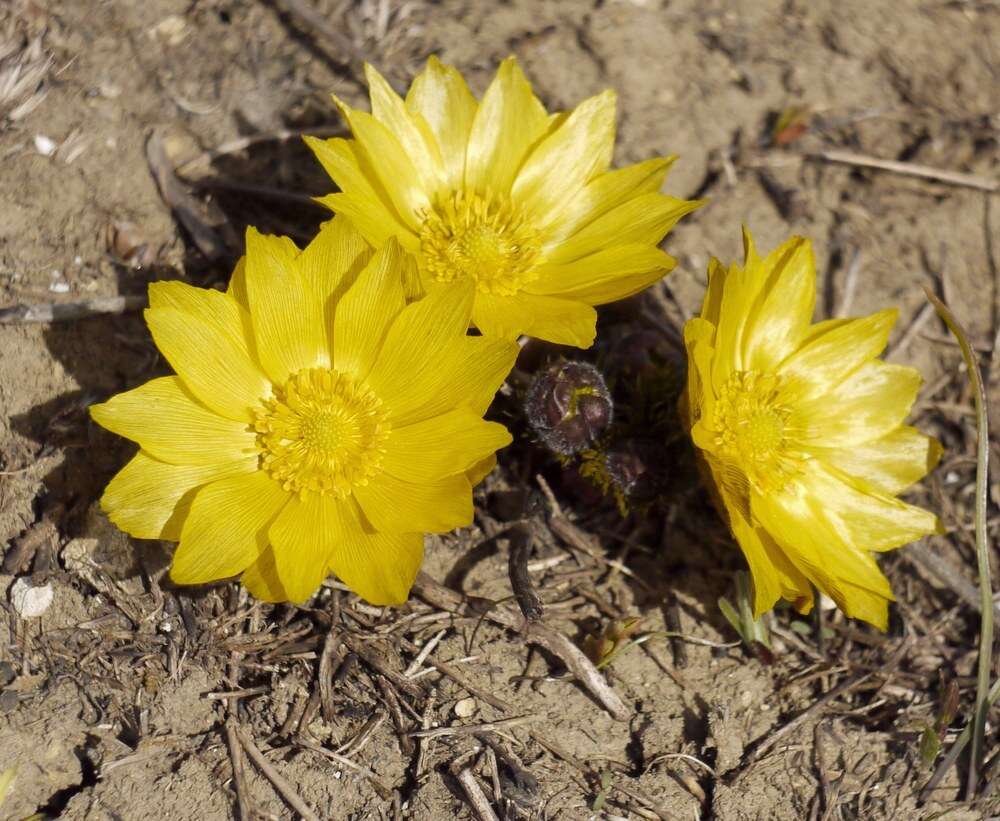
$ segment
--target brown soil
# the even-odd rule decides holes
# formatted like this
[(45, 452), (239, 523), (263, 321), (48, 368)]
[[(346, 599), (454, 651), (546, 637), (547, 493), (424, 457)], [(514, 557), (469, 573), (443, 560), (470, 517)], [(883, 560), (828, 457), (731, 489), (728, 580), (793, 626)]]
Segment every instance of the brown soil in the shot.
[[(773, 664), (737, 645), (716, 604), (742, 563), (680, 454), (656, 504), (624, 520), (529, 442), (513, 394), (501, 398), (494, 413), (522, 434), (480, 494), (476, 527), (428, 544), (427, 574), (470, 596), (508, 599), (506, 540), (488, 541), (509, 520), (504, 493), (548, 479), (558, 504), (592, 543), (566, 542), (538, 515), (533, 560), (562, 559), (532, 574), (551, 626), (577, 643), (615, 618), (640, 615), (644, 632), (673, 628), (717, 646), (652, 639), (615, 659), (607, 678), (627, 707), (628, 721), (614, 721), (551, 653), (486, 618), (455, 617), (417, 598), (400, 610), (370, 609), (332, 584), (305, 608), (261, 606), (232, 584), (194, 591), (169, 588), (166, 546), (133, 542), (106, 523), (95, 505), (102, 487), (129, 455), (129, 446), (88, 423), (85, 406), (164, 371), (137, 312), (74, 321), (0, 324), (0, 768), (18, 767), (0, 817), (223, 819), (239, 817), (238, 791), (254, 819), (296, 817), (268, 777), (227, 739), (227, 723), (243, 732), (320, 818), (474, 817), (455, 773), (470, 766), (500, 817), (790, 819), (982, 818), (997, 814), (998, 765), (987, 771), (977, 803), (963, 802), (962, 768), (921, 799), (930, 771), (916, 749), (949, 681), (960, 685), (960, 709), (944, 746), (961, 730), (974, 690), (978, 613), (954, 588), (976, 577), (971, 521), (975, 426), (959, 353), (924, 307), (924, 284), (948, 299), (991, 367), (1000, 316), (997, 198), (968, 187), (819, 161), (815, 152), (835, 149), (999, 179), (1000, 6), (993, 2), (868, 0), (512, 0), (508, 2), (311, 0), (332, 24), (402, 89), (431, 52), (459, 66), (481, 92), (501, 57), (515, 53), (549, 108), (566, 107), (609, 86), (620, 92), (618, 161), (679, 153), (668, 192), (712, 201), (673, 232), (666, 246), (681, 262), (665, 286), (604, 313), (600, 359), (612, 363), (666, 344), (650, 327), (675, 327), (700, 304), (708, 256), (738, 257), (742, 222), (766, 249), (794, 232), (813, 237), (823, 273), (822, 314), (902, 308), (891, 357), (921, 367), (928, 383), (914, 418), (946, 444), (946, 461), (913, 497), (940, 512), (952, 535), (928, 543), (961, 577), (944, 585), (911, 550), (884, 557), (898, 600), (889, 634), (881, 636), (826, 609), (815, 623), (776, 613)], [(0, 96), (4, 67), (45, 75), (0, 104), (0, 306), (143, 294), (149, 280), (181, 277), (205, 286), (224, 282), (246, 223), (306, 240), (325, 215), (301, 197), (327, 192), (327, 180), (296, 139), (269, 138), (231, 151), (235, 139), (338, 126), (329, 91), (360, 105), (365, 96), (356, 65), (275, 0), (162, 0), (59, 3), (54, 0), (0, 0)], [(54, 603), (40, 619), (20, 619), (7, 598), (14, 575), (53, 585)], [(147, 139), (155, 132), (190, 201), (159, 191), (147, 159)], [(436, 671), (404, 680), (419, 647), (445, 629), (429, 659), (453, 663), (466, 685)], [(776, 147), (768, 123), (792, 105), (808, 110), (806, 133)], [(453, 733), (423, 740), (407, 735), (422, 727), (452, 728), (514, 717), (525, 721), (483, 736)], [(853, 681), (841, 696), (815, 708), (823, 694)], [(986, 748), (997, 751), (996, 720)], [(244, 689), (240, 699), (208, 695)], [(805, 709), (806, 720), (782, 732)]]

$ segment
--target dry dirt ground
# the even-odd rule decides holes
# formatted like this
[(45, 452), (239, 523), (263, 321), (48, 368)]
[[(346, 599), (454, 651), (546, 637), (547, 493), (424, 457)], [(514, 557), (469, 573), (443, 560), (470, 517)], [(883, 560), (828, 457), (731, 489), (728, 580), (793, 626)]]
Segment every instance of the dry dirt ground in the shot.
[[(923, 285), (945, 297), (969, 328), (996, 399), (1000, 202), (976, 187), (826, 161), (816, 155), (835, 150), (973, 175), (983, 185), (1000, 178), (1000, 4), (986, 0), (508, 0), (309, 0), (321, 23), (304, 21), (282, 0), (0, 0), (0, 307), (130, 297), (115, 314), (43, 323), (7, 310), (0, 330), (0, 772), (18, 768), (0, 817), (216, 819), (476, 817), (458, 775), (472, 776), (500, 818), (969, 819), (999, 815), (1000, 764), (989, 760), (974, 804), (964, 801), (964, 763), (921, 797), (932, 770), (917, 753), (922, 729), (938, 717), (946, 689), (959, 686), (959, 713), (944, 732), (945, 749), (970, 715), (978, 630), (971, 518), (975, 425), (959, 352), (925, 304)], [(168, 546), (132, 542), (105, 522), (94, 501), (131, 449), (88, 422), (85, 406), (165, 371), (135, 310), (149, 280), (180, 277), (204, 285), (223, 284), (247, 222), (306, 241), (325, 215), (305, 197), (328, 192), (327, 179), (291, 134), (340, 128), (328, 91), (361, 104), (360, 54), (404, 88), (431, 52), (460, 67), (479, 93), (504, 55), (516, 54), (549, 108), (564, 108), (609, 86), (620, 93), (618, 162), (679, 153), (667, 191), (712, 200), (667, 238), (680, 263), (666, 285), (603, 314), (597, 359), (616, 375), (625, 402), (640, 402), (628, 379), (672, 372), (677, 327), (699, 305), (708, 257), (736, 258), (744, 222), (766, 249), (796, 231), (814, 239), (822, 273), (821, 314), (856, 314), (899, 305), (890, 358), (921, 367), (927, 381), (914, 417), (947, 447), (943, 464), (912, 498), (940, 512), (950, 534), (883, 558), (899, 600), (885, 636), (824, 609), (810, 621), (783, 609), (773, 616), (772, 657), (740, 646), (717, 606), (743, 562), (698, 489), (683, 444), (672, 444), (672, 380), (650, 378), (657, 440), (643, 443), (656, 497), (626, 519), (531, 441), (518, 412), (519, 385), (511, 385), (493, 412), (519, 435), (478, 497), (476, 526), (428, 543), (428, 576), (469, 598), (455, 602), (431, 585), (396, 611), (369, 608), (331, 582), (306, 608), (261, 606), (230, 583), (201, 590), (173, 590), (165, 577)], [(538, 495), (531, 578), (546, 605), (545, 626), (574, 645), (620, 618), (638, 616), (650, 640), (621, 654), (605, 672), (625, 711), (618, 721), (581, 683), (569, 649), (523, 628), (505, 603), (487, 613), (482, 600), (509, 600), (505, 527), (516, 490)], [(15, 576), (53, 586), (54, 602), (40, 618), (20, 619), (8, 599)], [(535, 349), (519, 366), (528, 374), (554, 352)], [(999, 746), (995, 719), (986, 737), (989, 755)], [(782, 113), (797, 112), (791, 128), (774, 128)], [(702, 642), (657, 637), (669, 628)], [(991, 533), (1000, 519), (992, 488)]]

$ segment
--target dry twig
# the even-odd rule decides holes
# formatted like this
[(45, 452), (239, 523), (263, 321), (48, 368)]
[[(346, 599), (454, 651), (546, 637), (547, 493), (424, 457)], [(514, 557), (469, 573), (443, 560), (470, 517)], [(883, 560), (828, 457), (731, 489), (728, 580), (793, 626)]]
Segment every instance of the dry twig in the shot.
[(495, 623), (516, 631), (524, 629), (526, 639), (540, 644), (560, 658), (574, 676), (616, 720), (627, 721), (630, 716), (629, 710), (584, 653), (564, 635), (542, 622), (530, 622), (522, 625), (523, 619), (519, 613), (503, 606), (493, 606), (486, 613), (479, 612), (460, 594), (445, 587), (421, 571), (414, 584), (413, 593), (435, 607), (455, 613), (473, 617), (481, 616)]
[(938, 182), (990, 192), (1000, 191), (1000, 182), (976, 175), (939, 169), (922, 165), (882, 159), (844, 150), (829, 150), (807, 155), (811, 158), (836, 163), (883, 170), (899, 174), (933, 180)]
[(0, 324), (16, 324), (49, 323), (61, 321), (74, 321), (106, 314), (120, 314), (143, 309), (147, 304), (146, 296), (117, 296), (115, 297), (100, 297), (76, 302), (56, 303), (20, 304), (0, 309)]
[(499, 821), (498, 817), (493, 810), (470, 768), (463, 768), (454, 774), (480, 821)]
[(319, 821), (319, 818), (298, 794), (294, 788), (271, 764), (242, 728), (234, 726), (234, 732), (247, 754), (264, 775), (268, 778), (285, 801), (306, 821)]

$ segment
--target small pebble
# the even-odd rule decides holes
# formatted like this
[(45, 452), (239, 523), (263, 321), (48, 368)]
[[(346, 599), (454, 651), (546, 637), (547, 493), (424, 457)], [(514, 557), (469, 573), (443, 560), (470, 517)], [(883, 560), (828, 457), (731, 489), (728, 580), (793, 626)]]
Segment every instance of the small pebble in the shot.
[(471, 697), (467, 697), (458, 701), (455, 705), (454, 710), (455, 715), (461, 718), (467, 718), (472, 716), (476, 710), (476, 700)]
[(10, 591), (10, 600), (15, 610), (21, 618), (38, 618), (47, 611), (53, 600), (53, 589), (50, 583), (35, 587), (23, 577), (16, 580), (13, 584)]
[(34, 144), (38, 153), (44, 156), (48, 157), (53, 155), (57, 148), (57, 144), (50, 138), (42, 134), (36, 134), (34, 138)]

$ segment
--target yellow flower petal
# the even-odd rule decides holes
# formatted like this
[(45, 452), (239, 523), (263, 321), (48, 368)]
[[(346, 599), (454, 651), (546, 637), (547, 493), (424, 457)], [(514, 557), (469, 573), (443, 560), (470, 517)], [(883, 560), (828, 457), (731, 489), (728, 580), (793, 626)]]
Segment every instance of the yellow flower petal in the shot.
[(586, 184), (579, 194), (563, 204), (560, 210), (542, 216), (537, 224), (540, 229), (546, 230), (549, 244), (568, 238), (606, 213), (626, 202), (641, 195), (658, 192), (675, 157), (656, 158), (600, 174)]
[(303, 250), (296, 260), (296, 264), (308, 291), (322, 307), (328, 343), (328, 350), (332, 350), (333, 321), (336, 304), (371, 259), (373, 251), (352, 223), (343, 216), (338, 216), (322, 224), (316, 236)]
[(330, 559), (330, 569), (346, 585), (371, 604), (380, 606), (404, 604), (423, 559), (424, 537), (419, 533), (384, 533), (375, 531), (353, 502), (338, 509), (344, 514), (336, 532), (337, 545)]
[[(766, 272), (766, 278), (750, 271), (746, 275), (762, 282), (762, 287), (753, 304), (741, 306), (743, 310), (750, 312), (747, 334), (743, 341), (742, 358), (744, 369), (765, 371), (772, 370), (798, 348), (807, 333), (815, 306), (815, 264), (811, 244), (808, 240), (796, 237), (773, 251), (761, 264)], [(724, 303), (720, 327), (727, 321), (726, 307)]]
[(730, 509), (730, 524), (733, 534), (746, 558), (754, 586), (754, 616), (758, 617), (772, 608), (779, 598), (802, 602), (802, 608), (809, 609), (812, 603), (812, 591), (808, 580), (794, 566), (780, 548), (763, 529), (754, 528), (743, 515)]
[(329, 558), (336, 546), (339, 524), (343, 517), (338, 509), (347, 503), (333, 497), (310, 493), (305, 497), (293, 496), (269, 528), (277, 577), (289, 600), (300, 605), (313, 595), (328, 573)]
[(898, 316), (897, 309), (888, 309), (862, 319), (848, 320), (833, 320), (817, 325), (803, 345), (780, 365), (780, 371), (784, 378), (795, 381), (802, 396), (821, 395), (833, 388), (861, 364), (878, 356), (886, 346), (889, 334)]
[(505, 297), (479, 293), (473, 309), (473, 322), (484, 335), (511, 338), (523, 333), (556, 344), (570, 345), (585, 349), (592, 345), (596, 334), (596, 312), (592, 306), (580, 301), (526, 293)]
[(822, 591), (831, 597), (847, 615), (853, 616), (858, 606), (867, 612), (871, 609), (865, 596), (860, 596), (859, 591), (879, 597), (887, 603), (893, 596), (888, 583), (869, 552), (841, 539), (838, 533), (820, 513), (820, 499), (813, 500), (805, 489), (798, 485), (788, 492), (769, 495), (755, 494), (752, 500), (753, 515), (773, 537), (793, 564)]
[(428, 210), (431, 204), (428, 194), (421, 185), (421, 177), (415, 165), (390, 130), (371, 115), (348, 107), (335, 97), (342, 114), (347, 121), (357, 142), (364, 154), (364, 162), (373, 169), (381, 186), (387, 193), (399, 219), (412, 230), (418, 231), (422, 221), (420, 215)]
[(414, 79), (406, 98), (406, 106), (413, 113), (422, 116), (437, 140), (444, 165), (445, 184), (453, 189), (459, 189), (463, 184), (467, 145), (472, 125), (478, 106), (463, 77), (456, 69), (440, 62), (435, 56), (431, 56), (424, 70)]
[(868, 551), (883, 552), (914, 541), (924, 536), (940, 531), (940, 526), (936, 516), (930, 512), (903, 502), (890, 495), (860, 488), (846, 475), (837, 475), (826, 469), (817, 459), (809, 462), (808, 480), (810, 493), (824, 501), (820, 512), (844, 542)]
[(893, 495), (900, 493), (932, 471), (940, 461), (942, 450), (940, 443), (912, 427), (903, 426), (879, 438), (863, 443), (844, 448), (817, 448), (814, 452), (823, 462), (850, 478), (852, 483), (858, 484), (866, 490)]
[(681, 218), (702, 206), (704, 201), (697, 200), (687, 201), (655, 193), (650, 193), (636, 196), (602, 214), (571, 237), (554, 244), (547, 254), (547, 263), (568, 265), (606, 249), (633, 245), (653, 250)]
[(409, 425), (393, 429), (385, 446), (386, 453), (382, 464), (384, 469), (398, 478), (413, 482), (430, 482), (474, 468), (480, 461), (512, 442), (510, 433), (500, 424), (484, 421), (479, 414), (467, 408), (459, 408), (439, 416)]
[[(231, 275), (226, 291), (226, 295), (235, 300), (245, 312), (249, 321), (249, 300), (246, 291), (245, 268), (245, 257), (241, 257), (237, 262)], [(252, 323), (248, 321), (246, 331), (248, 338), (252, 338)], [(153, 305), (151, 300), (151, 307), (158, 307)]]
[[(745, 232), (746, 257), (743, 269), (734, 265), (721, 277), (718, 268), (709, 275), (719, 281), (716, 286), (710, 281), (708, 301), (714, 291), (720, 294), (716, 324), (718, 331), (716, 346), (719, 353), (718, 364), (731, 363), (729, 371), (770, 370), (793, 352), (804, 336), (811, 320), (815, 299), (815, 267), (810, 242), (800, 237), (793, 237), (762, 260), (755, 252), (750, 234)], [(719, 386), (726, 376), (717, 369), (713, 380)]]
[(539, 278), (525, 289), (526, 293), (555, 296), (598, 305), (624, 298), (638, 292), (663, 276), (675, 267), (677, 261), (654, 245), (620, 245), (616, 244), (578, 260), (564, 264), (544, 263), (539, 266)]
[[(390, 327), (381, 351), (368, 377), (368, 385), (389, 405), (393, 423), (398, 425), (400, 416), (410, 410), (408, 402), (401, 401), (400, 396), (427, 401), (425, 383), (442, 355), (463, 337), (468, 327), (471, 312), (472, 292), (471, 282), (464, 287), (438, 289), (400, 312)], [(412, 382), (417, 386), (418, 397), (408, 387)]]
[(486, 411), (512, 368), (520, 349), (516, 342), (488, 337), (460, 337), (452, 344), (446, 345), (436, 357), (432, 367), (422, 371), (420, 379), (394, 385), (389, 399), (394, 407), (393, 425), (400, 427), (443, 414), (462, 404), (481, 415)]
[(473, 520), (473, 508), (470, 482), (464, 473), (429, 482), (408, 482), (386, 473), (369, 480), (368, 485), (355, 487), (355, 496), (368, 519), (378, 531), (392, 533), (416, 531), (442, 533), (471, 524)]
[(254, 597), (262, 601), (276, 603), (289, 601), (289, 597), (279, 577), (273, 547), (270, 546), (259, 555), (257, 559), (241, 576), (241, 582)]
[(445, 183), (441, 155), (436, 142), (428, 142), (415, 117), (407, 108), (402, 100), (373, 66), (365, 64), (365, 75), (368, 82), (373, 116), (391, 132), (413, 164), (425, 191), (434, 192)]
[(792, 423), (800, 440), (807, 445), (831, 447), (847, 447), (861, 444), (886, 435), (902, 424), (915, 400), (922, 381), (919, 372), (914, 368), (872, 360), (857, 368), (850, 377), (824, 395), (803, 401), (796, 406)]
[(308, 290), (296, 264), (296, 257), (280, 238), (263, 236), (251, 227), (247, 232), (246, 281), (258, 357), (265, 372), (275, 384), (281, 385), (294, 373), (310, 367), (328, 367), (330, 363), (324, 330), (323, 307)]
[(143, 449), (156, 458), (174, 464), (206, 465), (243, 459), (256, 454), (255, 437), (246, 424), (221, 417), (198, 402), (176, 376), (155, 379), (136, 389), (118, 394), (105, 403), (90, 406), (91, 417), (105, 428), (139, 443)]
[(216, 480), (248, 473), (257, 470), (257, 458), (209, 465), (173, 465), (162, 462), (141, 451), (109, 483), (101, 499), (101, 508), (115, 525), (136, 538), (178, 540), (196, 491), (201, 486)]
[(252, 421), (252, 411), (270, 391), (270, 383), (251, 355), (250, 342), (245, 335), (244, 326), (249, 320), (236, 301), (221, 293), (206, 291), (214, 296), (204, 301), (211, 303), (211, 310), (183, 311), (173, 308), (151, 308), (146, 310), (145, 318), (157, 346), (176, 371), (184, 384), (203, 404), (224, 417), (245, 422)]
[(548, 116), (514, 58), (507, 58), (501, 64), (485, 94), (474, 117), (470, 132), (465, 169), (465, 186), (470, 190), (481, 194), (489, 191), (504, 194), (508, 192), (530, 147), (544, 134), (548, 124)]
[(390, 239), (375, 255), (340, 301), (335, 310), (333, 355), (335, 369), (354, 374), (357, 379), (364, 379), (371, 368), (390, 326), (405, 306), (402, 271), (405, 266), (414, 266), (412, 258), (405, 254), (396, 240)]
[(363, 151), (352, 142), (341, 138), (323, 140), (307, 136), (304, 139), (324, 168), (343, 193), (322, 197), (319, 201), (337, 213), (349, 219), (369, 243), (378, 246), (385, 242), (389, 237), (402, 235), (412, 231), (393, 209), (389, 196), (373, 171), (366, 167), (362, 170), (362, 160), (357, 153)]
[(495, 453), (481, 460), (466, 471), (466, 476), (473, 488), (480, 484), (495, 468), (497, 464), (497, 459)]
[(544, 139), (527, 157), (511, 188), (512, 196), (530, 212), (543, 215), (556, 211), (597, 175), (609, 169), (614, 144), (616, 95), (611, 91), (606, 91), (581, 103), (556, 130)]
[(267, 527), (289, 499), (289, 494), (264, 472), (257, 471), (246, 475), (214, 481), (198, 490), (182, 530), (180, 543), (174, 555), (170, 573), (171, 579), (178, 584), (198, 584), (234, 576), (247, 569), (268, 545)]

